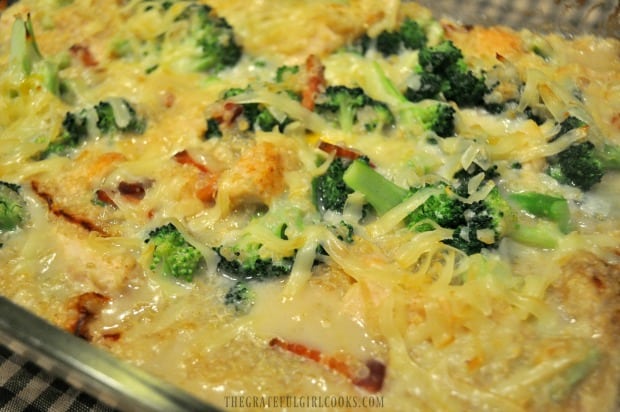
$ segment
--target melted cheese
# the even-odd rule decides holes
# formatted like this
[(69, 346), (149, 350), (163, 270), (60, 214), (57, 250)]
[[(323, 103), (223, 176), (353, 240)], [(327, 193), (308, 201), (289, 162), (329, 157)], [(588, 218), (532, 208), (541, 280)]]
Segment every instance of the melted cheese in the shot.
[[(267, 1), (211, 1), (211, 6), (231, 23), (246, 53), (238, 65), (215, 76), (180, 71), (173, 53), (154, 72), (144, 72), (153, 62), (138, 57), (145, 42), (173, 29), (184, 2), (177, 2), (165, 14), (155, 13), (147, 3), (76, 0), (64, 6), (49, 1), (22, 0), (0, 17), (0, 179), (22, 184), (29, 215), (28, 223), (7, 237), (0, 251), (0, 293), (64, 328), (71, 322), (70, 303), (75, 296), (94, 291), (111, 299), (91, 325), (91, 342), (220, 406), (228, 395), (369, 395), (344, 373), (268, 343), (277, 338), (342, 361), (358, 374), (367, 360), (376, 360), (387, 367), (381, 392), (386, 410), (554, 410), (613, 409), (618, 396), (619, 367), (620, 357), (614, 328), (571, 314), (570, 285), (563, 285), (565, 267), (572, 257), (586, 251), (611, 272), (617, 267), (620, 238), (618, 174), (610, 174), (588, 194), (559, 184), (544, 173), (544, 160), (585, 137), (580, 129), (550, 143), (558, 129), (551, 120), (539, 125), (508, 112), (500, 116), (477, 109), (456, 110), (457, 136), (430, 144), (413, 125), (361, 135), (340, 131), (316, 113), (264, 87), (280, 64), (303, 63), (310, 53), (322, 56), (327, 83), (359, 86), (397, 110), (403, 104), (378, 86), (377, 67), (399, 87), (406, 85), (418, 52), (407, 52), (390, 59), (334, 51), (358, 35), (392, 29), (405, 15), (427, 23), (432, 44), (446, 36), (462, 49), (472, 67), (503, 80), (499, 98), (519, 96), (516, 107), (544, 107), (557, 121), (570, 113), (589, 122), (588, 134), (597, 142), (620, 143), (620, 45), (617, 40), (588, 37), (572, 39), (501, 28), (463, 28), (452, 22), (438, 23), (421, 7), (392, 1), (281, 1), (276, 8)], [(403, 219), (436, 192), (422, 189), (386, 214), (371, 221), (361, 221), (363, 197), (352, 193), (342, 214), (319, 216), (311, 200), (312, 179), (324, 172), (329, 162), (317, 163), (319, 140), (369, 154), (378, 171), (401, 186), (417, 186), (447, 178), (468, 165), (499, 165), (501, 190), (552, 193), (569, 199), (576, 230), (562, 237), (554, 250), (535, 249), (505, 238), (498, 249), (468, 256), (442, 243), (453, 235), (443, 228), (419, 233), (403, 228)], [(244, 239), (258, 243), (275, 256), (297, 256), (289, 278), (255, 284), (256, 301), (249, 313), (240, 316), (224, 304), (224, 294), (234, 282), (218, 273), (214, 246)], [(31, 160), (60, 132), (65, 112), (124, 97), (148, 120), (144, 135), (100, 136), (89, 140), (68, 157)], [(251, 84), (257, 87), (232, 99), (237, 103), (261, 103), (298, 120), (295, 129), (221, 139), (203, 140), (207, 110), (226, 89)], [(62, 101), (44, 89), (41, 78), (4, 70), (9, 61), (8, 41), (14, 16), (31, 13), (42, 55), (71, 61), (61, 72), (74, 91), (74, 101)], [(160, 277), (148, 268), (152, 245), (143, 243), (149, 229), (173, 220), (204, 256), (206, 263), (192, 284)], [(468, 186), (468, 203), (484, 198), (494, 186), (481, 184), (482, 175)], [(355, 225), (354, 242), (343, 242), (331, 229), (343, 219)], [(141, 184), (145, 195), (139, 201), (118, 191), (121, 182)], [(97, 190), (105, 190), (116, 207), (102, 207), (91, 202)], [(551, 56), (545, 60), (528, 49), (534, 35)], [(68, 49), (77, 44), (97, 62), (89, 66)], [(128, 38), (133, 57), (118, 57), (120, 44)], [(128, 114), (123, 105), (112, 106), (121, 126)], [(186, 151), (199, 166), (174, 160), (180, 151)], [(220, 185), (211, 198), (205, 194), (214, 182)], [(592, 304), (614, 305), (618, 296)], [(74, 222), (90, 222), (97, 230), (88, 230)], [(565, 294), (552, 294), (558, 284), (566, 286)], [(278, 233), (286, 221), (286, 238)], [(328, 255), (317, 256), (319, 245)]]

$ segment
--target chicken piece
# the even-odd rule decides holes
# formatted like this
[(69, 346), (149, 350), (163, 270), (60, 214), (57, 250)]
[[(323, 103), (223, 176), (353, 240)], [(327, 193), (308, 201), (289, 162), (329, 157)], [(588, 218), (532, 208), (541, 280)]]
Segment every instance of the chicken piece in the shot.
[(33, 190), (43, 199), (47, 202), (51, 212), (72, 222), (78, 224), (91, 231), (97, 232), (104, 236), (115, 235), (116, 231), (111, 225), (121, 217), (112, 210), (103, 210), (100, 206), (94, 205), (92, 201), (103, 179), (116, 168), (118, 164), (126, 159), (123, 154), (114, 152), (98, 153), (85, 151), (57, 174), (40, 174), (31, 181)]
[(269, 205), (272, 199), (283, 192), (285, 188), (284, 176), (285, 164), (282, 154), (273, 143), (265, 142), (260, 142), (245, 152), (233, 166), (233, 167), (222, 175), (218, 183), (218, 194), (217, 201), (221, 208), (226, 211), (247, 205)]

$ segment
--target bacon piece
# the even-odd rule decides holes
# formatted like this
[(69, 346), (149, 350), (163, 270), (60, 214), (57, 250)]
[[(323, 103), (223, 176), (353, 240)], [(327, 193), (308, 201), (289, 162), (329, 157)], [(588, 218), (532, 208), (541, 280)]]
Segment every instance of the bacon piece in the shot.
[(206, 166), (198, 162), (193, 158), (191, 156), (187, 151), (188, 150), (184, 150), (177, 153), (173, 156), (175, 161), (181, 164), (187, 164), (191, 165), (195, 167), (199, 170), (204, 173), (209, 173), (210, 171)]
[(197, 188), (195, 192), (197, 198), (206, 203), (212, 203), (215, 199), (217, 193), (219, 174), (213, 172), (206, 166), (197, 161), (185, 150), (176, 153), (172, 158), (180, 164), (186, 164), (194, 167), (200, 171), (200, 175), (197, 180)]
[(325, 84), (325, 79), (324, 75), (325, 67), (316, 55), (309, 55), (305, 62), (305, 67), (307, 79), (305, 87), (302, 93), (302, 106), (312, 111), (314, 109), (316, 97), (321, 91)]
[(336, 145), (327, 142), (321, 141), (318, 148), (328, 153), (333, 153), (337, 157), (352, 160), (354, 160), (364, 155), (354, 150)]
[(335, 357), (322, 354), (319, 350), (309, 348), (303, 344), (292, 342), (288, 342), (275, 337), (269, 342), (269, 346), (274, 347), (278, 347), (292, 353), (314, 361), (325, 366), (329, 369), (338, 373), (346, 377), (355, 385), (371, 393), (375, 393), (380, 391), (383, 385), (386, 369), (385, 364), (372, 358), (364, 363), (369, 373), (362, 377), (357, 376), (352, 367), (344, 361)]
[(121, 194), (125, 196), (130, 200), (137, 202), (143, 199), (145, 195), (146, 191), (146, 184), (139, 182), (129, 182), (121, 181), (118, 185), (118, 189)]
[(80, 295), (73, 299), (71, 303), (72, 309), (76, 311), (77, 314), (75, 318), (68, 328), (73, 334), (88, 341), (92, 341), (92, 336), (90, 330), (90, 324), (99, 314), (104, 306), (110, 299), (102, 294), (95, 292), (88, 292)]
[(95, 195), (97, 199), (97, 200), (103, 203), (111, 206), (115, 208), (117, 208), (117, 206), (115, 202), (114, 201), (105, 190), (100, 189), (95, 192)]
[(88, 46), (80, 44), (74, 44), (69, 49), (72, 55), (80, 60), (82, 64), (86, 67), (93, 67), (98, 65), (98, 62), (91, 52)]

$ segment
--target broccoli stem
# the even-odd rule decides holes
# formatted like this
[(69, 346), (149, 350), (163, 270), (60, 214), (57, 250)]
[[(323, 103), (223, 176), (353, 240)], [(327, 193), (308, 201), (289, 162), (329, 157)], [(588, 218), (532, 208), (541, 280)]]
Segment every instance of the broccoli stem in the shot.
[(523, 192), (509, 195), (509, 199), (525, 211), (534, 215), (534, 216), (548, 219), (558, 224), (558, 226), (563, 233), (568, 233), (570, 230), (570, 213), (568, 203), (564, 198), (533, 192)]
[(408, 194), (408, 190), (397, 185), (387, 179), (377, 172), (364, 162), (359, 160), (354, 160), (344, 173), (343, 178), (344, 182), (354, 190), (363, 194), (368, 202), (376, 211), (380, 215), (384, 214), (404, 200)]
[(595, 156), (600, 160), (603, 169), (608, 170), (620, 170), (620, 147), (613, 145), (609, 144), (604, 146), (601, 150), (596, 152)]
[(560, 238), (562, 234), (555, 223), (541, 221), (535, 224), (518, 224), (509, 235), (510, 238), (519, 243), (529, 246), (546, 249), (553, 249), (557, 247)]

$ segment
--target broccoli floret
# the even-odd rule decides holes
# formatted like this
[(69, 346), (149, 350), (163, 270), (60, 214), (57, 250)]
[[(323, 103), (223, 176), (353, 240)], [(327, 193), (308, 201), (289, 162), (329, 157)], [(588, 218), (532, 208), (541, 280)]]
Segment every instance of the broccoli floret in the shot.
[[(246, 132), (259, 130), (269, 132), (275, 129), (280, 132), (284, 132), (285, 128), (294, 120), (289, 117), (285, 116), (281, 119), (276, 118), (267, 105), (260, 103), (238, 103), (229, 100), (244, 93), (252, 92), (249, 87), (247, 88), (232, 88), (227, 90), (223, 93), (220, 101), (213, 105), (214, 110), (214, 115), (207, 118), (207, 128), (204, 134), (205, 139), (209, 139), (215, 137), (221, 137), (233, 131), (237, 131), (242, 133)], [(228, 121), (224, 122), (225, 117)]]
[(276, 70), (275, 81), (279, 83), (285, 82), (288, 76), (291, 75), (295, 75), (299, 73), (300, 69), (299, 65), (285, 65), (278, 67)]
[(423, 28), (419, 23), (412, 19), (407, 17), (403, 22), (400, 27), (400, 33), (402, 38), (403, 46), (407, 49), (412, 49), (416, 50), (421, 48), (425, 45), (427, 41), (427, 37), (425, 32)]
[(313, 202), (321, 214), (323, 214), (330, 210), (342, 213), (346, 201), (349, 194), (353, 192), (343, 180), (343, 176), (348, 167), (351, 162), (345, 158), (335, 157), (332, 161), (325, 172), (321, 175), (315, 177), (312, 182), (312, 188)]
[(547, 173), (559, 182), (580, 188), (583, 191), (587, 191), (602, 180), (605, 172), (600, 161), (595, 154), (595, 147), (590, 141), (573, 144), (561, 152), (547, 159), (548, 166)]
[(99, 135), (108, 135), (116, 132), (141, 134), (145, 131), (146, 121), (138, 116), (137, 112), (125, 99), (113, 98), (106, 101), (102, 101), (92, 108), (82, 109), (76, 112), (67, 112), (62, 123), (62, 130), (56, 138), (52, 140), (44, 150), (34, 157), (38, 160), (42, 160), (54, 154), (63, 156), (67, 154), (89, 138), (93, 132)]
[(465, 197), (469, 195), (469, 183), (472, 178), (482, 173), (484, 174), (482, 181), (478, 183), (481, 185), (488, 181), (499, 177), (496, 165), (484, 169), (476, 163), (472, 163), (467, 169), (462, 169), (457, 172), (453, 176), (455, 180), (453, 187), (454, 191), (460, 196)]
[(207, 127), (204, 133), (204, 138), (207, 140), (213, 138), (219, 138), (223, 136), (223, 134), (221, 130), (219, 122), (214, 118), (208, 118), (206, 122), (207, 123)]
[(244, 315), (250, 312), (251, 309), (255, 302), (255, 293), (247, 281), (237, 281), (229, 288), (224, 297), (224, 301), (226, 305), (234, 309), (235, 313), (238, 315)]
[(170, 223), (152, 230), (149, 234), (145, 242), (150, 243), (154, 246), (150, 269), (158, 272), (166, 276), (170, 276), (188, 281), (192, 281), (196, 272), (197, 272), (203, 259), (201, 254), (197, 248), (187, 241), (174, 224)]
[(455, 46), (450, 40), (444, 41), (435, 46), (428, 47), (424, 47), (419, 51), (418, 62), (421, 67), (424, 71), (438, 74), (442, 74), (447, 72), (459, 63), (463, 59), (463, 55), (460, 49)]
[(38, 155), (38, 159), (44, 159), (53, 154), (60, 155), (64, 155), (72, 149), (77, 147), (88, 138), (89, 133), (87, 121), (88, 123), (87, 111), (84, 109), (76, 113), (67, 112), (62, 123), (62, 131), (58, 137), (49, 143), (48, 147)]
[(433, 131), (438, 137), (449, 137), (455, 135), (455, 126), (454, 121), (455, 115), (455, 111), (453, 107), (447, 104), (435, 102), (429, 104), (425, 104), (419, 103), (408, 112), (415, 117), (418, 122), (422, 124), (424, 129), (428, 131)]
[(400, 33), (393, 31), (383, 31), (376, 37), (376, 47), (379, 52), (386, 56), (397, 54), (401, 51), (402, 39)]
[(175, 19), (187, 23), (186, 33), (176, 33), (179, 44), (177, 50), (184, 51), (177, 66), (186, 68), (193, 71), (217, 72), (234, 65), (238, 62), (242, 54), (242, 49), (236, 42), (233, 29), (225, 19), (218, 16), (210, 6), (204, 4), (192, 3)]
[(376, 37), (376, 49), (385, 56), (398, 54), (404, 49), (411, 49), (416, 50), (421, 48), (426, 44), (427, 40), (426, 34), (422, 26), (417, 22), (407, 17), (396, 31), (390, 31), (384, 30)]
[[(464, 215), (467, 205), (456, 198), (450, 187), (444, 183), (438, 183), (430, 186), (440, 189), (440, 194), (430, 196), (424, 203), (413, 212), (409, 214), (405, 220), (407, 226), (419, 232), (428, 231), (434, 229), (433, 225), (425, 221), (431, 220), (443, 228), (455, 228), (463, 225), (466, 223)], [(419, 190), (420, 189), (413, 189), (412, 194)]]
[(226, 19), (218, 15), (210, 6), (194, 0), (185, 2), (186, 7), (181, 10), (172, 6), (175, 2), (159, 0), (144, 0), (140, 2), (133, 2), (134, 6), (142, 12), (159, 13), (162, 19), (168, 20), (173, 19), (171, 28), (167, 31), (163, 31), (148, 39), (138, 37), (117, 39), (111, 46), (115, 56), (125, 58), (133, 58), (145, 64), (145, 71), (148, 75), (163, 65), (168, 65), (174, 70), (180, 72), (201, 72), (209, 74), (215, 74), (225, 69), (236, 65), (243, 53), (242, 47), (237, 43), (233, 27), (228, 23)]
[(560, 130), (550, 139), (550, 143), (556, 140), (565, 134), (574, 129), (585, 127), (588, 125), (583, 121), (575, 116), (569, 115), (559, 124)]
[(446, 73), (447, 82), (442, 90), (444, 96), (448, 101), (452, 101), (461, 107), (476, 106), (484, 106), (484, 95), (490, 91), (485, 83), (484, 78), (476, 76), (473, 72), (464, 68), (464, 66), (459, 66), (454, 68)]
[(243, 246), (236, 245), (230, 246), (221, 246), (214, 248), (220, 259), (217, 268), (220, 273), (234, 280), (256, 281), (260, 281), (282, 277), (289, 275), (292, 269), (294, 258), (289, 256), (278, 259), (261, 256), (261, 244), (250, 244)]
[(366, 33), (364, 33), (357, 37), (343, 48), (344, 52), (354, 53), (359, 55), (364, 56), (368, 50), (372, 47), (373, 43), (373, 39)]
[(417, 102), (427, 99), (437, 99), (442, 90), (443, 80), (439, 75), (431, 72), (421, 71), (415, 76), (416, 82), (415, 86), (408, 86), (404, 93), (405, 97), (410, 101)]
[(25, 20), (16, 16), (12, 29), (10, 47), (10, 67), (14, 72), (24, 76), (38, 75), (42, 80), (42, 84), (48, 91), (57, 96), (63, 98), (68, 97), (68, 85), (59, 77), (59, 72), (62, 68), (62, 64), (56, 63), (43, 57), (37, 44), (31, 18), (29, 14)]
[(131, 133), (140, 134), (144, 132), (146, 125), (145, 120), (139, 117), (136, 111), (127, 100), (120, 98), (115, 98), (99, 102), (94, 108), (97, 115), (97, 120), (96, 125), (101, 134), (110, 134), (118, 131), (124, 133)]
[(420, 49), (418, 62), (419, 66), (417, 73), (422, 79), (418, 88), (410, 87), (407, 94), (413, 98), (412, 100), (419, 99), (419, 95), (431, 97), (436, 96), (438, 92), (442, 93), (446, 100), (453, 101), (459, 106), (484, 106), (484, 95), (490, 91), (486, 85), (484, 77), (476, 76), (465, 64), (461, 50), (450, 41), (446, 40), (435, 46)]
[[(547, 158), (547, 173), (561, 183), (576, 187), (586, 192), (602, 180), (605, 173), (611, 170), (620, 170), (620, 147), (609, 144), (599, 147), (595, 146), (590, 140), (573, 143), (561, 152)], [(587, 123), (573, 116), (569, 116), (560, 123), (560, 131), (549, 141), (554, 141), (570, 131), (579, 128), (583, 128), (587, 131)]]
[(26, 207), (25, 202), (21, 194), (21, 187), (16, 184), (0, 181), (0, 234), (14, 230), (24, 222), (26, 217)]
[(343, 220), (336, 225), (331, 225), (330, 228), (337, 238), (342, 241), (346, 243), (353, 243), (353, 237), (355, 232), (354, 227), (350, 224)]
[(454, 135), (455, 131), (455, 117), (456, 111), (453, 107), (446, 103), (433, 100), (418, 102), (412, 102), (402, 93), (395, 86), (382, 70), (379, 65), (375, 64), (374, 66), (378, 88), (382, 94), (384, 100), (389, 102), (397, 108), (399, 116), (400, 123), (408, 126), (412, 125), (417, 125), (425, 131), (431, 131), (441, 137), (448, 137)]
[[(494, 188), (485, 199), (469, 204), (463, 202), (457, 198), (454, 189), (442, 183), (434, 186), (443, 190), (437, 195), (432, 195), (420, 206), (405, 218), (405, 222), (411, 230), (423, 231), (432, 230), (433, 226), (424, 220), (430, 220), (440, 226), (453, 231), (453, 236), (444, 242), (469, 254), (478, 253), (484, 248), (495, 248), (503, 237), (509, 235), (515, 224), (515, 215), (508, 203), (500, 194), (498, 189)], [(406, 189), (393, 183), (363, 162), (354, 161), (345, 172), (343, 179), (351, 188), (363, 194), (379, 215), (382, 215), (422, 188)]]
[(322, 94), (317, 98), (316, 108), (316, 112), (335, 123), (344, 131), (353, 131), (356, 126), (360, 126), (362, 130), (379, 130), (386, 126), (391, 125), (394, 121), (394, 117), (387, 105), (371, 98), (365, 93), (363, 89), (356, 87), (351, 88), (343, 85), (328, 86)]
[(444, 243), (453, 246), (469, 255), (477, 253), (486, 248), (496, 248), (502, 238), (510, 234), (516, 223), (516, 215), (508, 203), (501, 195), (496, 186), (491, 191), (486, 198), (481, 201), (475, 202), (468, 206), (463, 213), (465, 219), (465, 223), (455, 227), (452, 238), (444, 241)]

